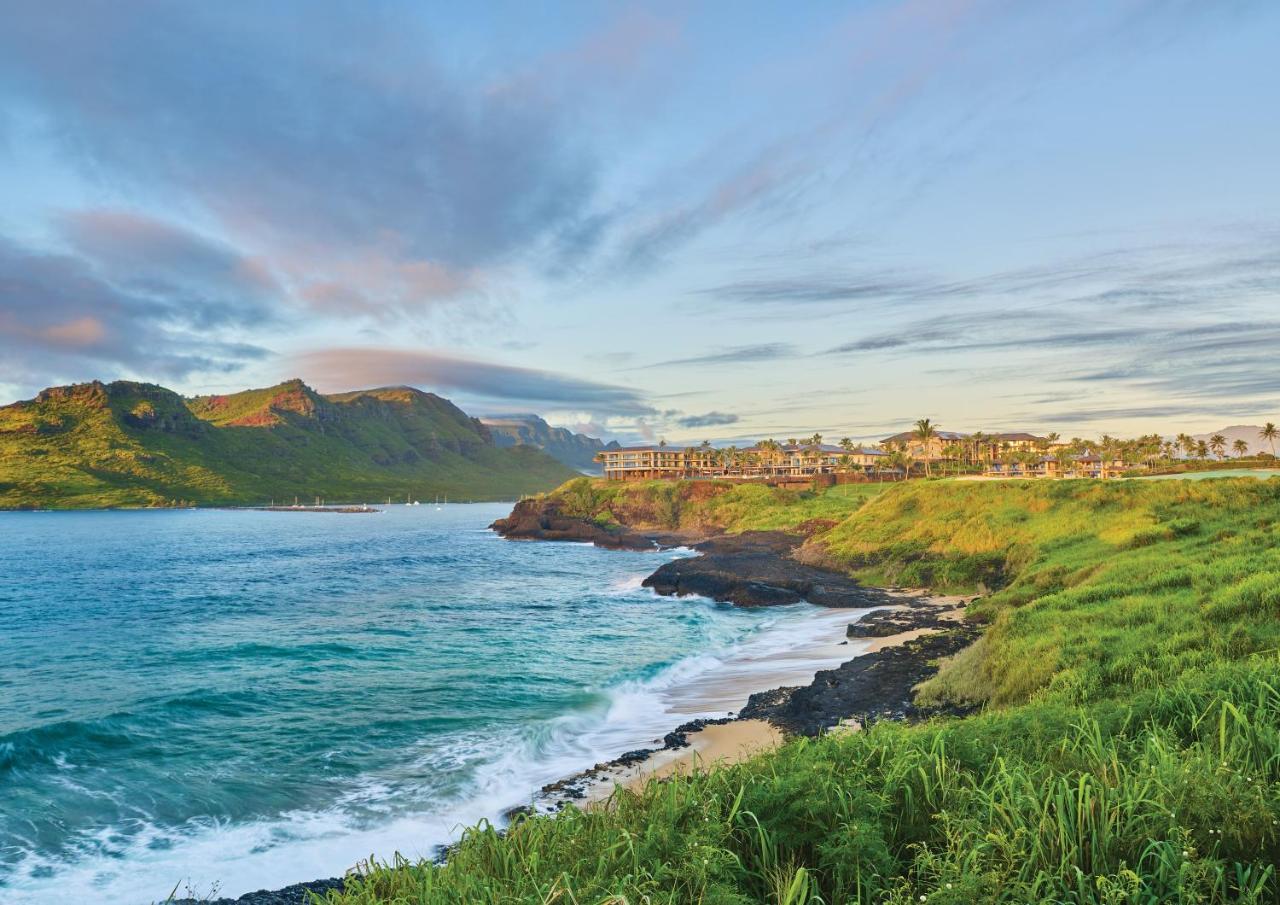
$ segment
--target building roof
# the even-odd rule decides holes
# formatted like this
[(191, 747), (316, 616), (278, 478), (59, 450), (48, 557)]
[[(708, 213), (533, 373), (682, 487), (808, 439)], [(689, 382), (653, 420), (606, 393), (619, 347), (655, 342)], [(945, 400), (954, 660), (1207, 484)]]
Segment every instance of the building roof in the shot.
[[(882, 443), (895, 443), (919, 441), (914, 430), (900, 433), (884, 439)], [(963, 433), (948, 431), (936, 430), (934, 439), (948, 441), (967, 439), (968, 435)]]
[(1037, 442), (1045, 440), (1047, 438), (1026, 432), (1002, 432), (1000, 433), (985, 434), (985, 439), (989, 441), (1000, 441), (1015, 442), (1024, 441)]
[[(787, 452), (804, 451), (808, 451), (815, 448), (809, 444), (801, 443), (796, 444), (785, 444), (781, 446), (781, 450)], [(818, 451), (825, 453), (840, 453), (845, 451), (841, 446), (829, 444), (819, 444), (817, 447)]]
[(622, 447), (615, 449), (606, 449), (602, 452), (616, 453), (637, 452), (668, 452), (675, 453), (689, 451), (697, 451), (698, 447), (675, 446), (671, 445), (664, 446), (652, 445), (646, 446), (634, 446)]

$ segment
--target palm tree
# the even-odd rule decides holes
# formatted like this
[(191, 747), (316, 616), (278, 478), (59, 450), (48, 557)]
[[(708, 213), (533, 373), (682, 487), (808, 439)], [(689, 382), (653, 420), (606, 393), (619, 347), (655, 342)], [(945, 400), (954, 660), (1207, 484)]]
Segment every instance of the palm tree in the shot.
[(918, 420), (915, 424), (914, 435), (921, 444), (925, 467), (926, 477), (931, 476), (930, 458), (930, 442), (938, 435), (935, 427), (928, 418)]
[(1114, 459), (1117, 453), (1118, 441), (1109, 435), (1104, 434), (1099, 443), (1100, 469), (1099, 474), (1102, 479), (1108, 478), (1108, 468), (1110, 464)]
[(963, 455), (963, 447), (957, 443), (952, 443), (943, 449), (943, 454), (946, 458), (944, 465), (944, 473), (947, 466), (947, 462), (955, 462), (957, 470), (959, 467), (959, 462)]
[(981, 431), (975, 431), (969, 438), (973, 448), (973, 457), (976, 463), (980, 466), (985, 462), (986, 456), (986, 451), (985, 447), (986, 435)]
[(1267, 422), (1259, 433), (1259, 437), (1264, 440), (1269, 442), (1271, 449), (1272, 457), (1275, 458), (1275, 442), (1280, 433), (1275, 424), (1271, 422)]
[(908, 454), (900, 448), (888, 454), (886, 464), (892, 468), (900, 470), (902, 475), (900, 480), (904, 480), (908, 477), (912, 462)]
[(1249, 447), (1248, 443), (1242, 439), (1237, 439), (1232, 443), (1232, 448), (1238, 458), (1242, 457), (1248, 453)]
[(1063, 446), (1056, 449), (1053, 455), (1059, 467), (1059, 477), (1062, 478), (1066, 477), (1067, 470), (1069, 465), (1073, 459), (1073, 454), (1068, 447)]
[(1197, 458), (1206, 459), (1209, 457), (1209, 448), (1208, 443), (1204, 440), (1196, 441), (1196, 449), (1195, 451)]
[(839, 442), (840, 447), (847, 452), (853, 452), (855, 445), (853, 441), (850, 437), (843, 437)]
[(1222, 433), (1214, 433), (1208, 442), (1210, 447), (1215, 455), (1221, 460), (1225, 454), (1227, 439)]
[(776, 473), (781, 446), (776, 440), (769, 438), (757, 444), (758, 448), (763, 452), (762, 459), (764, 460), (767, 473)]

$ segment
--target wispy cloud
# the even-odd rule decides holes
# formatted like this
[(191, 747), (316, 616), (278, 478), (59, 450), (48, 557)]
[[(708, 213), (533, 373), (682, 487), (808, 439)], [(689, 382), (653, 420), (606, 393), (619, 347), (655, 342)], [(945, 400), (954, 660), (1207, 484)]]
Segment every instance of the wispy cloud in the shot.
[(817, 270), (807, 273), (754, 277), (701, 289), (697, 294), (726, 303), (787, 307), (798, 305), (838, 306), (861, 302), (880, 311), (930, 307), (950, 301), (1003, 303), (1010, 298), (1018, 299), (1018, 314), (1054, 301), (1106, 305), (1115, 310), (1139, 310), (1173, 306), (1184, 309), (1245, 295), (1280, 292), (1280, 252), (1275, 229), (1253, 227), (1246, 236), (1232, 236), (1196, 245), (1152, 245), (1115, 248), (1067, 261), (1054, 261), (960, 279), (877, 271), (861, 275)]
[(319, 349), (294, 356), (288, 366), (319, 388), (332, 392), (391, 385), (407, 385), (448, 393), (456, 392), (484, 400), (525, 403), (533, 407), (552, 407), (615, 415), (639, 416), (656, 414), (654, 409), (637, 390), (580, 379), (543, 370), (517, 367), (436, 352), (382, 347), (347, 347)]
[(1109, 420), (1113, 421), (1143, 419), (1174, 419), (1193, 416), (1211, 416), (1219, 418), (1242, 416), (1258, 418), (1271, 409), (1251, 402), (1237, 403), (1225, 403), (1220, 401), (1212, 403), (1182, 403), (1141, 406), (1121, 406), (1048, 410), (1035, 413), (1034, 418), (1058, 424), (1075, 425)]
[(286, 294), (267, 264), (220, 242), (174, 224), (134, 212), (109, 209), (86, 209), (66, 212), (58, 219), (61, 230), (73, 250), (104, 278), (127, 291), (166, 300), (166, 304), (183, 308), (193, 323), (214, 326), (227, 321), (247, 325), (264, 324), (275, 317)]
[[(82, 5), (73, 16), (54, 16), (28, 6), (9, 9), (0, 36), (0, 99), (42, 112), (45, 139), (64, 163), (148, 203), (196, 211), (297, 283), (300, 298), (331, 314), (418, 310), (483, 285), (483, 272), (584, 221), (596, 186), (597, 166), (587, 145), (564, 125), (565, 98), (502, 90), (449, 76), (434, 64), (426, 22), (410, 8), (386, 7), (377, 12), (330, 4), (318, 15), (287, 7), (255, 8), (258, 28), (246, 28), (241, 11), (226, 6), (123, 3)], [(96, 242), (107, 240), (89, 217), (71, 226)]]
[(632, 370), (641, 370), (660, 367), (683, 365), (708, 365), (731, 364), (746, 362), (769, 361), (792, 357), (798, 354), (795, 347), (787, 343), (765, 343), (763, 344), (737, 346), (702, 355), (668, 360), (638, 367)]
[(200, 304), (195, 299), (148, 280), (114, 282), (110, 266), (99, 267), (94, 259), (71, 254), (27, 249), (0, 236), (0, 381), (30, 391), (51, 382), (122, 374), (179, 380), (195, 373), (228, 372), (269, 355), (265, 348), (229, 338), (235, 330), (262, 325), (265, 309), (253, 304), (224, 303)]

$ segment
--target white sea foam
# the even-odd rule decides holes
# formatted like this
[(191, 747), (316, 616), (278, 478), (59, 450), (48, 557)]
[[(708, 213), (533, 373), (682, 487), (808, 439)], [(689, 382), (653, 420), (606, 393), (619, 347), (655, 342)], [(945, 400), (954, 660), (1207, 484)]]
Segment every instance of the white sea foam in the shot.
[[(218, 883), (218, 895), (229, 896), (334, 875), (372, 855), (388, 860), (396, 851), (410, 858), (433, 856), (441, 845), (456, 841), (461, 829), (482, 819), (498, 822), (507, 809), (527, 802), (537, 788), (631, 749), (651, 746), (679, 723), (739, 709), (753, 690), (809, 681), (815, 672), (857, 655), (861, 644), (839, 645), (846, 625), (861, 616), (862, 610), (827, 610), (802, 604), (776, 608), (759, 617), (745, 636), (667, 665), (651, 676), (625, 680), (599, 691), (596, 704), (537, 725), (496, 727), (493, 731), (424, 742), (420, 752), (406, 752), (406, 767), (399, 776), (369, 776), (329, 809), (286, 813), (274, 819), (239, 823), (197, 821), (178, 832), (143, 823), (126, 836), (105, 830), (89, 853), (68, 864), (32, 856), (13, 873), (3, 900), (18, 905), (87, 901), (140, 905), (163, 899), (176, 883), (204, 895)], [(452, 776), (450, 793), (425, 797), (421, 777)], [(717, 606), (706, 601), (688, 601), (688, 607)], [(621, 582), (633, 594), (640, 580)], [(406, 799), (420, 806), (406, 812)]]

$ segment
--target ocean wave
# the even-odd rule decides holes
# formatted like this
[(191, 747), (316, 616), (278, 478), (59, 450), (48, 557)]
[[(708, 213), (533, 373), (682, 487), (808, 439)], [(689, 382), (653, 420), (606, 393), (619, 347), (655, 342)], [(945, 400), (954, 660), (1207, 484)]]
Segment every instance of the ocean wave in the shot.
[[(179, 881), (205, 892), (220, 878), (224, 896), (336, 874), (370, 854), (427, 855), (456, 838), (460, 828), (527, 802), (538, 787), (655, 740), (684, 720), (731, 710), (782, 660), (797, 674), (806, 659), (787, 650), (842, 631), (811, 606), (748, 612), (696, 598), (659, 598), (640, 584), (655, 564), (693, 551), (618, 552), (559, 545), (490, 544), (490, 532), (420, 531), (409, 510), (404, 519), (289, 523), (257, 513), (190, 514), (195, 523), (161, 536), (105, 513), (76, 535), (61, 522), (8, 558), (28, 566), (14, 631), (0, 637), (16, 706), (0, 713), (11, 732), (0, 736), (0, 903), (147, 902), (164, 898)], [(110, 551), (145, 544), (152, 553), (144, 570)], [(74, 594), (59, 576), (74, 567)], [(245, 569), (240, 552), (263, 550)], [(732, 695), (705, 692), (729, 684)], [(378, 526), (371, 540), (353, 537)]]
[[(274, 817), (236, 822), (203, 818), (166, 828), (140, 813), (123, 825), (96, 830), (56, 857), (33, 846), (13, 858), (4, 900), (22, 905), (67, 900), (143, 903), (162, 898), (177, 883), (207, 892), (221, 878), (219, 894), (229, 895), (333, 875), (369, 855), (427, 857), (456, 839), (461, 828), (484, 818), (498, 823), (506, 810), (528, 802), (537, 788), (626, 751), (656, 745), (661, 735), (688, 719), (722, 713), (690, 703), (690, 691), (736, 663), (763, 664), (827, 636), (856, 613), (819, 612), (803, 604), (726, 626), (723, 635), (703, 652), (648, 665), (584, 693), (572, 709), (546, 720), (427, 737), (396, 766), (361, 776), (326, 809), (288, 811)], [(96, 722), (67, 721), (0, 742), (0, 764), (19, 756), (19, 747), (52, 760), (67, 742), (82, 736), (124, 745), (130, 738)], [(236, 696), (184, 695), (166, 700), (169, 708), (227, 707)]]

